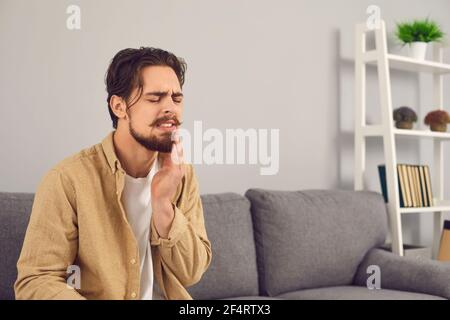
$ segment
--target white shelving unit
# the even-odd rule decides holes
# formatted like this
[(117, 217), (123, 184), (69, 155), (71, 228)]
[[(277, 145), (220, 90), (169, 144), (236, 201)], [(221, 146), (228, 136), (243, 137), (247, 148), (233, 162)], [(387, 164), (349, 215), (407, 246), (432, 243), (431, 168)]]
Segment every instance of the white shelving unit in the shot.
[[(404, 256), (401, 215), (417, 213), (434, 213), (433, 240), (433, 259), (437, 256), (442, 229), (443, 219), (443, 212), (450, 211), (450, 201), (443, 200), (443, 163), (443, 143), (450, 140), (450, 133), (435, 132), (428, 130), (407, 130), (395, 128), (393, 117), (390, 70), (395, 69), (412, 72), (425, 72), (433, 75), (433, 101), (436, 108), (443, 109), (443, 78), (445, 74), (450, 74), (450, 64), (443, 64), (443, 48), (435, 43), (433, 50), (433, 61), (419, 61), (411, 58), (388, 53), (387, 47), (385, 22), (381, 21), (379, 29), (369, 30), (364, 23), (356, 25), (355, 34), (355, 147), (354, 190), (362, 190), (365, 170), (366, 137), (377, 136), (383, 139), (386, 170), (386, 180), (388, 192), (388, 199), (387, 208), (389, 215), (392, 243), (392, 251), (399, 255)], [(434, 173), (432, 177), (434, 203), (432, 207), (414, 208), (401, 208), (399, 198), (396, 149), (396, 136), (405, 136), (415, 138), (426, 138), (433, 139), (434, 155)], [(368, 65), (377, 65), (382, 124), (377, 125), (366, 125), (366, 69)], [(374, 32), (376, 49), (368, 51), (366, 49), (366, 37), (369, 32)]]

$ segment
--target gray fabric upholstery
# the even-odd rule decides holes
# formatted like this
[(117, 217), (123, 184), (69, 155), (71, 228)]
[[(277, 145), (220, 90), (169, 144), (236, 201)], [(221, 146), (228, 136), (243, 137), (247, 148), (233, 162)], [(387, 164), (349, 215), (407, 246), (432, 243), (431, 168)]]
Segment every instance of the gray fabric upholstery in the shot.
[(202, 277), (201, 282), (187, 289), (194, 299), (216, 299), (220, 298), (258, 295), (258, 284), (255, 247), (249, 200), (240, 195), (231, 193), (213, 195), (203, 195), (202, 200), (206, 229), (211, 243), (213, 254), (211, 265)]
[(8, 193), (0, 192), (0, 300), (12, 300), (15, 298), (13, 285), (17, 277), (17, 270), (16, 265), (21, 249), (25, 234), (31, 212), (34, 194), (22, 193)]
[[(246, 198), (232, 193), (202, 196), (206, 226), (213, 250), (213, 257), (210, 267), (199, 282), (188, 289), (194, 299), (261, 300), (280, 299), (436, 299), (449, 296), (450, 270), (449, 264), (398, 257), (388, 252), (372, 248), (381, 245), (386, 234), (385, 207), (381, 194), (366, 192), (336, 191), (313, 191), (293, 192), (249, 190)], [(32, 206), (34, 194), (12, 193), (0, 193), (0, 299), (14, 299), (13, 285), (17, 275), (16, 265), (23, 241)], [(364, 287), (367, 277), (365, 270), (369, 264), (378, 264), (381, 268), (382, 290), (369, 290)], [(259, 279), (273, 297), (258, 293), (258, 273), (263, 275)], [(348, 285), (354, 275), (354, 284), (364, 285), (361, 287)], [(249, 198), (253, 202), (251, 215)], [(255, 250), (255, 237), (259, 246)], [(356, 267), (362, 259), (361, 266)]]
[(259, 272), (260, 293), (264, 295), (275, 296), (281, 293), (296, 290), (328, 286), (350, 285), (358, 266), (369, 249), (384, 244), (387, 232), (387, 218), (386, 207), (381, 194), (368, 191), (318, 190), (294, 191), (276, 191), (257, 189), (249, 189), (245, 195), (250, 199), (253, 219)]
[(370, 290), (365, 287), (351, 286), (339, 286), (337, 287), (329, 287), (296, 291), (283, 294), (276, 296), (279, 298), (293, 300), (442, 300), (444, 298), (425, 294), (384, 289), (376, 290)]
[(359, 268), (355, 276), (354, 284), (366, 286), (368, 275), (366, 271), (369, 265), (376, 265), (380, 267), (381, 279), (381, 288), (424, 293), (439, 296), (450, 299), (450, 263), (439, 262), (427, 259), (422, 259), (411, 257), (401, 257), (382, 249), (373, 249), (368, 254)]

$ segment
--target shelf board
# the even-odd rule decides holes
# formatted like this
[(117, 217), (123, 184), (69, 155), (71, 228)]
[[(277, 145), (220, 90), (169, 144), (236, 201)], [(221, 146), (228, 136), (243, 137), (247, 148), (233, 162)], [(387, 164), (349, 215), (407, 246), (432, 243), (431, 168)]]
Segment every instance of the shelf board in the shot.
[(431, 207), (424, 207), (404, 208), (400, 208), (400, 212), (401, 214), (414, 213), (418, 213), (437, 212), (441, 212), (450, 211), (450, 201), (446, 200), (442, 200), (444, 201), (436, 201), (436, 205)]
[[(429, 130), (430, 129), (424, 130), (416, 130), (402, 129), (392, 128), (394, 135), (399, 136), (404, 136), (424, 138), (431, 138), (443, 140), (450, 140), (450, 132), (437, 132)], [(370, 136), (381, 137), (383, 134), (383, 128), (379, 125), (367, 125), (362, 128), (364, 136)]]
[(438, 132), (429, 130), (419, 130), (399, 129), (395, 128), (394, 130), (394, 134), (397, 135), (410, 136), (414, 136), (428, 138), (433, 138), (445, 140), (450, 140), (450, 132)]
[(431, 61), (425, 60), (418, 60), (408, 57), (398, 55), (388, 54), (389, 64), (392, 68), (405, 71), (416, 72), (421, 72), (437, 74), (446, 74), (450, 73), (450, 65), (438, 62)]
[[(435, 74), (450, 74), (450, 64), (448, 64), (427, 60), (419, 60), (404, 56), (392, 54), (387, 54), (388, 59), (390, 68), (404, 71), (413, 72), (421, 72)], [(377, 56), (374, 51), (369, 51), (365, 53), (365, 62), (369, 65), (377, 65)]]

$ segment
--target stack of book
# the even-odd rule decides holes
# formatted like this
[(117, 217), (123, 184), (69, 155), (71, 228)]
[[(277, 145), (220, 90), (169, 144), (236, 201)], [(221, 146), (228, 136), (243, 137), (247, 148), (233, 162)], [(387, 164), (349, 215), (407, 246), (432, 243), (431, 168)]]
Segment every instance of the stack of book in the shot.
[[(429, 207), (433, 206), (433, 199), (430, 173), (428, 165), (397, 164), (397, 169), (399, 189), (400, 207)], [(386, 202), (388, 202), (385, 165), (379, 165), (378, 169), (383, 196)]]

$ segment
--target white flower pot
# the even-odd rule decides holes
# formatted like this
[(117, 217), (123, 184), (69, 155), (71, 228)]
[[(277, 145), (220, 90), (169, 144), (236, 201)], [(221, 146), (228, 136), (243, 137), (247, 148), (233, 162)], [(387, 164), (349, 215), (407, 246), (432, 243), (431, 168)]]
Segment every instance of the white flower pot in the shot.
[(427, 45), (427, 43), (425, 42), (413, 42), (409, 44), (409, 56), (412, 58), (419, 60), (425, 60)]

